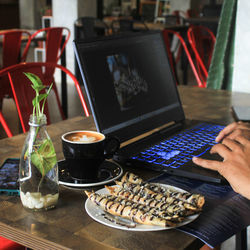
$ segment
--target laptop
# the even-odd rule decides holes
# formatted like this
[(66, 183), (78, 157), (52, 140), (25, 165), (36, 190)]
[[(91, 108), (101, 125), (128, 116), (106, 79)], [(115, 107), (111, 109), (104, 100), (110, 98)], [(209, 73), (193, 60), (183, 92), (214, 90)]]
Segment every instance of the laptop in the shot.
[[(74, 50), (97, 130), (108, 136), (115, 136), (119, 138), (122, 146), (118, 153), (114, 156), (114, 160), (122, 164), (133, 167), (146, 168), (175, 175), (216, 183), (221, 183), (226, 180), (217, 172), (199, 167), (192, 163), (192, 156), (201, 156), (205, 158), (213, 158), (218, 156), (210, 155), (209, 150), (214, 143), (215, 138), (223, 126), (209, 123), (193, 123), (185, 119), (185, 117), (173, 74), (170, 66), (161, 31), (148, 31), (114, 36), (104, 37), (92, 40), (74, 41)], [(128, 144), (127, 140), (134, 141)]]

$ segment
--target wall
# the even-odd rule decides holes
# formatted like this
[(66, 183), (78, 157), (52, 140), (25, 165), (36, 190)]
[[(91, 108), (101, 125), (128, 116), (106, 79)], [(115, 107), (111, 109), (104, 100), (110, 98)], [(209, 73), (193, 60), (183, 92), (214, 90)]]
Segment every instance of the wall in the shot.
[(19, 6), (20, 24), (20, 28), (27, 29), (38, 29), (41, 27), (41, 23), (42, 11), (46, 5), (46, 0), (19, 0)]
[(191, 0), (184, 0), (186, 1), (180, 0), (170, 0), (171, 9), (171, 13), (172, 12), (176, 10), (182, 11), (186, 12), (189, 8), (190, 10)]
[(78, 6), (78, 0), (53, 0), (52, 3), (53, 26), (63, 26), (69, 28), (71, 32), (71, 36), (66, 47), (66, 60), (67, 64), (66, 66), (71, 72), (74, 68), (74, 54), (72, 44), (73, 39), (74, 35), (74, 22), (76, 19), (78, 15), (77, 4)]
[(66, 56), (67, 68), (73, 72), (74, 73), (75, 58), (73, 48), (73, 44), (72, 44), (74, 37), (74, 23), (77, 18), (81, 16), (96, 16), (96, 1), (90, 0), (52, 0), (52, 5), (53, 25), (56, 26), (63, 26), (69, 28), (71, 32), (71, 36), (66, 48)]
[(234, 59), (234, 66), (233, 77), (232, 90), (234, 91), (250, 93), (250, 49), (249, 41), (250, 37), (250, 20), (249, 16), (250, 8), (250, 1), (246, 1), (238, 0), (237, 12), (236, 23), (235, 46)]

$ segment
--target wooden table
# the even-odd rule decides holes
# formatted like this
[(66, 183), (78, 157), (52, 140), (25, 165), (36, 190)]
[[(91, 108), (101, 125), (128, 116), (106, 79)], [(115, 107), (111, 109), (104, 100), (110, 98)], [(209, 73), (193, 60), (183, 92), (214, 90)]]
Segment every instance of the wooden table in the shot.
[[(173, 229), (169, 230), (154, 232), (131, 232), (113, 229), (98, 223), (91, 219), (85, 212), (84, 205), (86, 198), (82, 191), (70, 189), (61, 186), (59, 202), (56, 209), (45, 212), (29, 212), (22, 207), (19, 197), (0, 196), (0, 235), (15, 241), (28, 247), (34, 249), (103, 249), (155, 249), (197, 249), (203, 244), (194, 237)], [(179, 88), (181, 98), (187, 118), (194, 119), (202, 119), (208, 121), (220, 122), (227, 124), (233, 120), (230, 111), (230, 107), (234, 103), (243, 105), (249, 103), (250, 94), (233, 94), (230, 92), (196, 88), (183, 86)], [(75, 129), (95, 129), (94, 123), (92, 118), (77, 117), (48, 126), (48, 131), (54, 143), (58, 158), (58, 160), (63, 158), (61, 147), (61, 141), (60, 137), (64, 132)], [(1, 164), (7, 157), (19, 157), (25, 136), (26, 135), (22, 134), (11, 138), (4, 139), (0, 141), (0, 160)], [(148, 178), (158, 174), (147, 170), (136, 173)]]

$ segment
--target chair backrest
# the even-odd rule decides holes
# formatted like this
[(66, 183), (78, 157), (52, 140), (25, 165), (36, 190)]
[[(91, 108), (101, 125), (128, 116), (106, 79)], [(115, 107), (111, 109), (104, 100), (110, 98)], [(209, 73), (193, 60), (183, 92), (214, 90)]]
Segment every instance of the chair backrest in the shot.
[[(53, 63), (57, 63), (61, 56), (63, 52), (70, 37), (70, 31), (68, 28), (64, 27), (49, 27), (41, 29), (40, 29), (35, 32), (31, 37), (31, 41), (35, 39), (39, 40), (39, 36), (40, 37), (44, 39), (45, 36), (45, 62)], [(49, 68), (45, 68), (45, 75), (49, 80), (51, 82), (53, 81), (53, 77), (54, 71), (53, 67)]]
[[(57, 63), (61, 56), (63, 52), (70, 37), (70, 31), (68, 28), (64, 27), (48, 27), (46, 28), (40, 29), (35, 32), (31, 37), (31, 42), (34, 38), (38, 39), (40, 35), (41, 37), (45, 36), (45, 42), (46, 58), (46, 62), (55, 63)], [(63, 42), (63, 36), (65, 36), (65, 40)]]
[[(21, 63), (4, 69), (0, 71), (0, 77), (4, 76), (8, 76), (9, 82), (11, 86), (19, 117), (23, 131), (24, 132), (28, 131), (29, 128), (28, 123), (30, 114), (32, 114), (33, 110), (32, 105), (32, 101), (35, 95), (35, 91), (31, 88), (31, 84), (27, 77), (22, 73), (29, 72), (37, 75), (42, 81), (44, 85), (50, 85), (46, 83), (46, 79), (44, 76), (44, 68), (48, 68), (59, 69), (66, 73), (66, 75), (70, 77), (73, 81), (77, 90), (82, 105), (86, 116), (89, 116), (89, 112), (81, 89), (80, 85), (75, 77), (69, 70), (62, 66), (57, 64), (53, 63), (31, 62), (33, 63)], [(45, 113), (47, 116), (48, 125), (50, 123), (50, 119), (48, 106), (46, 104), (45, 109)]]
[[(29, 48), (29, 46), (31, 39), (31, 35), (28, 31), (19, 29), (14, 29), (10, 30), (0, 31), (0, 41), (2, 49), (2, 57), (0, 61), (0, 70), (10, 66), (21, 62), (26, 60), (27, 53)], [(0, 79), (0, 111), (1, 109), (2, 101), (4, 97), (12, 97), (12, 92), (7, 79), (3, 77), (3, 78)], [(21, 48), (24, 47), (24, 49)]]
[(192, 57), (186, 44), (184, 40), (178, 32), (171, 30), (164, 29), (162, 32), (164, 40), (166, 45), (166, 49), (170, 58), (170, 63), (174, 60), (172, 56), (170, 45), (171, 43), (171, 36), (175, 35), (175, 37), (179, 40), (181, 45), (184, 50), (187, 57), (192, 70), (196, 79), (198, 87), (206, 87), (206, 82), (203, 82), (200, 78), (194, 63), (192, 59)]
[[(0, 61), (0, 69), (13, 65), (26, 60), (27, 53), (31, 39), (31, 35), (28, 31), (19, 29), (12, 29), (14, 30), (10, 30), (0, 31), (0, 40), (2, 44), (2, 64)], [(22, 53), (22, 45), (26, 40), (26, 44)]]
[(208, 70), (210, 65), (216, 39), (216, 38), (212, 31), (208, 28), (204, 26), (190, 26), (187, 32), (188, 39), (192, 50), (195, 56), (198, 72), (203, 81), (206, 81), (208, 76)]

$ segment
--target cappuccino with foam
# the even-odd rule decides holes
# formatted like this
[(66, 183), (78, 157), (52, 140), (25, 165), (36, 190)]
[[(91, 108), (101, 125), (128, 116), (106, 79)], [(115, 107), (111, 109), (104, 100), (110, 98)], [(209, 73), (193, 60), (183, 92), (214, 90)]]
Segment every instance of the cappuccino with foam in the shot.
[(77, 132), (73, 132), (67, 133), (64, 137), (65, 139), (70, 141), (72, 142), (87, 143), (91, 143), (103, 140), (105, 137), (104, 135), (96, 132), (88, 131), (75, 131)]

